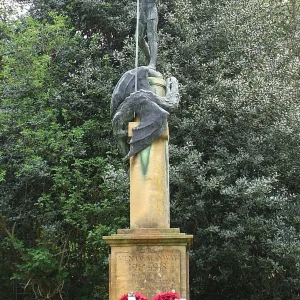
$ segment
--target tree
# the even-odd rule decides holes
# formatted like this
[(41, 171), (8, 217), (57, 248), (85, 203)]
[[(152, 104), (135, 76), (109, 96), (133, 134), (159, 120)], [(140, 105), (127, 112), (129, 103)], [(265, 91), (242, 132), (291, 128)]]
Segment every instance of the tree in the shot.
[[(127, 181), (125, 172), (117, 170), (119, 163), (114, 161), (115, 153), (109, 153), (111, 140), (108, 112), (112, 75), (111, 65), (107, 55), (98, 55), (99, 36), (95, 35), (91, 41), (86, 41), (70, 27), (67, 18), (53, 12), (40, 21), (30, 18), (4, 25), (5, 38), (1, 42), (2, 66), (0, 76), (2, 81), (0, 110), (1, 142), (0, 178), (1, 241), (0, 253), (2, 257), (3, 283), (1, 287), (3, 299), (13, 299), (15, 294), (22, 295), (23, 299), (58, 299), (62, 297), (72, 299), (102, 299), (107, 293), (107, 248), (101, 238), (103, 234), (108, 234), (127, 224), (125, 202), (127, 192), (123, 189)], [(7, 282), (14, 279), (13, 289)]]
[(289, 13), (289, 3), (270, 3), (266, 1), (201, 1), (175, 1), (174, 10), (168, 13), (163, 32), (161, 67), (165, 67), (165, 72), (175, 72), (182, 84), (182, 101), (179, 114), (172, 118), (170, 129), (173, 145), (171, 149), (171, 190), (173, 225), (194, 234), (194, 245), (191, 254), (191, 278), (192, 299), (296, 299), (299, 295), (299, 184), (298, 180), (299, 142), (299, 88), (297, 84), (299, 77), (298, 47), (294, 38), (299, 32), (299, 26)]

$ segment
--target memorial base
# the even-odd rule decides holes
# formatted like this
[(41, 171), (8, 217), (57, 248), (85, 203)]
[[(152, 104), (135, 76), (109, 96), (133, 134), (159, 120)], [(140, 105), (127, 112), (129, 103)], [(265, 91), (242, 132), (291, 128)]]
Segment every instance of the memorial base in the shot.
[(189, 271), (188, 252), (193, 236), (180, 233), (179, 229), (149, 229), (120, 229), (116, 235), (102, 237), (111, 247), (109, 280), (110, 284), (109, 296), (109, 300), (118, 300), (124, 294), (132, 291), (142, 293), (150, 300), (157, 294), (161, 292), (174, 291), (179, 294), (184, 298), (189, 299), (189, 280), (188, 275)]

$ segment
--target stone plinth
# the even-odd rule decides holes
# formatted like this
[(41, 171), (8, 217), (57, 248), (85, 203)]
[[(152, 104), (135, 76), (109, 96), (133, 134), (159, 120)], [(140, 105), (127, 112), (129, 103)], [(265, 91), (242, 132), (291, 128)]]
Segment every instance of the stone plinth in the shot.
[(103, 238), (111, 246), (110, 265), (110, 283), (109, 300), (117, 300), (124, 294), (133, 291), (143, 293), (149, 300), (158, 293), (174, 290), (184, 298), (189, 299), (188, 260), (187, 250), (189, 249), (193, 236), (180, 233), (178, 229), (147, 229), (129, 229), (118, 230), (117, 234)]
[[(156, 140), (148, 147), (139, 153), (130, 158), (130, 228), (170, 228), (169, 180), (168, 159), (168, 131), (167, 131)], [(132, 130), (131, 128), (137, 126), (138, 122), (129, 122), (129, 137)]]

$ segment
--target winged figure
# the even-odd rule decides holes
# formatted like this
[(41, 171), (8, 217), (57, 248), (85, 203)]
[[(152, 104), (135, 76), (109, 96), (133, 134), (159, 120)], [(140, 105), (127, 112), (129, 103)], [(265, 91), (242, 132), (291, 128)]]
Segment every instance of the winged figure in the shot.
[[(113, 131), (119, 147), (126, 159), (138, 153), (149, 146), (155, 140), (167, 129), (167, 117), (170, 111), (177, 107), (179, 102), (178, 81), (174, 76), (166, 79), (166, 97), (159, 96), (154, 93), (148, 81), (149, 72), (149, 67), (142, 66), (126, 72), (121, 78), (114, 89), (111, 102), (111, 114), (113, 117)], [(128, 123), (134, 120), (135, 116), (139, 116), (140, 120), (139, 125), (133, 128), (132, 137), (128, 143)], [(137, 73), (137, 88), (135, 92), (135, 77)]]

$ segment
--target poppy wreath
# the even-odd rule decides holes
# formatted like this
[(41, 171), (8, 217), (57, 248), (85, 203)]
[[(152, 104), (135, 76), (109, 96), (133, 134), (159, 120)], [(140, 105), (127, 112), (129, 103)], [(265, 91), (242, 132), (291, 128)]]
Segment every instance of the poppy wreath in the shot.
[(160, 293), (153, 297), (152, 300), (170, 300), (181, 299), (181, 296), (173, 292), (162, 292), (164, 293)]
[[(133, 295), (135, 296), (136, 300), (148, 300), (143, 294), (134, 292)], [(128, 293), (126, 294), (125, 294), (118, 300), (128, 300)]]

